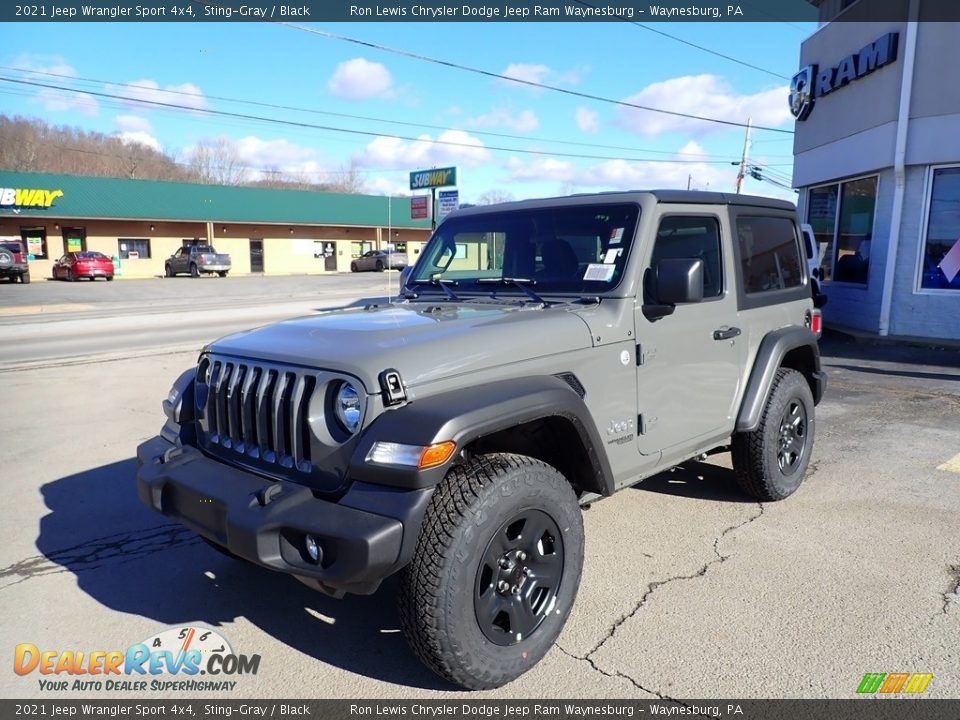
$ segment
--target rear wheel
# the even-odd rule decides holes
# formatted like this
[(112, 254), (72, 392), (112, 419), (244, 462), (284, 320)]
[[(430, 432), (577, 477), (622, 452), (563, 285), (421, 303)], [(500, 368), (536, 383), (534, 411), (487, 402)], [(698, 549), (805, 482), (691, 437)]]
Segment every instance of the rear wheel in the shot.
[(191, 277), (197, 278), (201, 275), (200, 274), (198, 267), (196, 264), (191, 264), (190, 267), (190, 273)]
[(227, 276), (228, 271), (218, 271), (218, 273), (219, 277), (223, 278)]
[(788, 497), (800, 486), (811, 457), (814, 440), (814, 403), (810, 388), (804, 376), (796, 370), (781, 368), (776, 375), (758, 427), (752, 432), (734, 434), (731, 451), (733, 464), (738, 484), (748, 494), (760, 501), (774, 501)]
[(67, 269), (66, 274), (66, 280), (70, 282), (74, 282), (75, 281), (75, 277), (72, 270), (71, 269)]
[(438, 675), (471, 690), (500, 687), (529, 670), (546, 654), (560, 633), (575, 600), (583, 562), (583, 524), (576, 497), (567, 480), (554, 468), (534, 458), (511, 454), (483, 455), (467, 464), (454, 467), (435, 490), (422, 525), (413, 561), (404, 571), (400, 594), (401, 629), (417, 656)]
[(31, 281), (31, 277), (29, 271), (24, 273), (20, 274), (19, 279), (22, 284), (29, 284)]
[(114, 277), (115, 276), (106, 276), (105, 280), (106, 279), (109, 283), (109, 281), (113, 281)]
[(384, 270), (384, 266), (382, 261), (378, 260), (377, 259), (376, 265), (375, 267), (377, 272), (383, 272)]

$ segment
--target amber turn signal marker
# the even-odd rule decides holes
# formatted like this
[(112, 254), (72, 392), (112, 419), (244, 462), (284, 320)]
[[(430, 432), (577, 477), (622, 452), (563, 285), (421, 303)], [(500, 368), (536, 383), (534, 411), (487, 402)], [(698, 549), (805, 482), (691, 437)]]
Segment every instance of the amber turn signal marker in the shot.
[(423, 448), (419, 457), (418, 466), (419, 469), (425, 469), (437, 466), (443, 464), (453, 455), (456, 445), (453, 441), (446, 441), (432, 445)]

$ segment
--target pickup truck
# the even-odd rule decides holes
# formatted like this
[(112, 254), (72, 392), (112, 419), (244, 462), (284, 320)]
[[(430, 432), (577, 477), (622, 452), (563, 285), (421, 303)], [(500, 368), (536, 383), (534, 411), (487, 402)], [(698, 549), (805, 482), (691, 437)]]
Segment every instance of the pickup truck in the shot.
[(165, 277), (172, 277), (181, 273), (188, 273), (193, 277), (198, 277), (203, 273), (209, 274), (216, 273), (221, 277), (225, 277), (231, 269), (231, 259), (229, 254), (217, 253), (212, 245), (197, 245), (188, 247), (181, 247), (170, 257), (165, 261)]

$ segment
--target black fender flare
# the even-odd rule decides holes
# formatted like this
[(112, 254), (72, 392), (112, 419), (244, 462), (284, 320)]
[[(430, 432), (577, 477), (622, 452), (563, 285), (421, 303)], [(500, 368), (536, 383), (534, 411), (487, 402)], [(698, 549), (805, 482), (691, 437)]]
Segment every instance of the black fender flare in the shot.
[(751, 432), (759, 426), (760, 419), (776, 374), (783, 365), (784, 358), (792, 351), (802, 348), (809, 349), (807, 366), (803, 370), (811, 387), (815, 404), (819, 404), (825, 383), (825, 374), (821, 371), (819, 350), (815, 336), (806, 328), (795, 326), (778, 329), (767, 334), (761, 342), (753, 366), (745, 391), (735, 427), (735, 432)]
[(423, 446), (451, 440), (457, 443), (458, 451), (478, 438), (545, 417), (559, 417), (569, 421), (576, 431), (605, 495), (612, 494), (614, 487), (612, 471), (596, 426), (583, 399), (565, 381), (553, 376), (531, 376), (466, 387), (415, 400), (397, 409), (385, 411), (365, 430), (353, 452), (348, 473), (352, 480), (412, 489), (435, 486), (445, 475), (456, 456), (440, 466), (423, 470), (405, 466), (374, 464), (366, 461), (376, 440)]

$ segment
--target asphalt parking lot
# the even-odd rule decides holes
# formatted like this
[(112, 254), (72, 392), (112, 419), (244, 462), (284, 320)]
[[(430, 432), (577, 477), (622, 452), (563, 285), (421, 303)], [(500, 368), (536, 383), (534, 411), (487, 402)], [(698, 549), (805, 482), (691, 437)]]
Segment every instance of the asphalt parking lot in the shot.
[[(592, 506), (585, 514), (587, 557), (576, 607), (559, 641), (542, 663), (510, 686), (475, 697), (653, 698), (852, 697), (865, 672), (932, 672), (926, 696), (960, 698), (960, 362), (955, 351), (865, 345), (830, 336), (822, 344), (829, 392), (818, 410), (814, 461), (802, 489), (786, 501), (760, 505), (737, 491), (725, 455), (657, 476)], [(238, 652), (261, 654), (259, 673), (237, 678), (237, 688), (221, 697), (442, 698), (462, 695), (420, 666), (400, 636), (392, 581), (373, 596), (331, 600), (288, 578), (230, 560), (139, 504), (134, 485), (136, 446), (161, 426), (160, 403), (173, 379), (196, 359), (196, 347), (161, 353), (77, 359), (66, 367), (43, 363), (0, 369), (4, 413), (0, 414), (4, 501), (0, 506), (0, 642), (9, 659), (19, 642), (50, 649), (119, 650), (172, 626), (200, 625), (218, 630)], [(148, 281), (164, 292), (173, 285), (202, 288), (215, 303), (235, 283), (237, 298), (272, 297), (269, 286), (214, 278), (197, 281)], [(2, 697), (68, 697), (40, 689), (37, 674), (18, 676), (9, 667), (0, 673)], [(42, 302), (80, 305), (88, 287), (61, 284), (65, 295)], [(3, 319), (10, 329), (36, 321), (30, 311)], [(42, 289), (46, 283), (0, 288), (4, 302), (10, 291)], [(134, 282), (111, 283), (109, 292), (128, 292)], [(111, 313), (109, 300), (92, 309), (72, 312)]]

